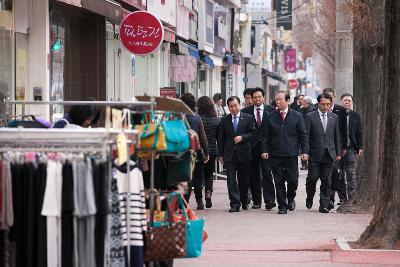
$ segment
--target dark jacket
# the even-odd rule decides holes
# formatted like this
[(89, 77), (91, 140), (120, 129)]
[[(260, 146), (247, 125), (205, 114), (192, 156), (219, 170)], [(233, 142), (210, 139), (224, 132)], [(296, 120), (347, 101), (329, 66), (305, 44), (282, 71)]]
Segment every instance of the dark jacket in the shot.
[[(219, 126), (218, 135), (218, 152), (217, 156), (219, 157), (223, 156), (225, 162), (231, 161), (235, 155), (239, 161), (251, 161), (251, 148), (250, 143), (255, 133), (255, 122), (253, 117), (241, 111), (236, 133), (234, 130), (232, 122), (232, 114), (227, 115), (221, 119)], [(242, 142), (235, 144), (233, 139), (237, 136), (242, 136)]]
[(346, 150), (347, 144), (345, 140), (347, 140), (347, 127), (346, 110), (343, 106), (335, 104), (333, 109), (332, 112), (333, 113), (337, 115), (339, 119), (339, 126), (341, 142), (341, 148)]
[(211, 156), (216, 157), (217, 153), (217, 147), (218, 127), (220, 122), (220, 118), (216, 117), (211, 117), (202, 115), (201, 117), (203, 124), (208, 143), (208, 148), (210, 157)]
[(299, 150), (301, 154), (308, 154), (309, 147), (307, 133), (303, 117), (300, 113), (289, 108), (288, 112), (283, 123), (279, 109), (273, 112), (267, 117), (267, 127), (263, 130), (262, 147), (262, 153), (269, 153), (270, 156), (284, 157), (295, 156), (299, 156)]
[(355, 149), (358, 154), (359, 149), (363, 149), (363, 132), (361, 116), (356, 112), (350, 110), (348, 114), (349, 118), (349, 125), (348, 130), (349, 128), (350, 147)]
[(324, 132), (323, 126), (320, 118), (319, 111), (317, 110), (307, 114), (305, 123), (308, 134), (308, 138), (310, 146), (309, 153), (310, 161), (321, 162), (327, 149), (332, 159), (332, 161), (336, 161), (336, 157), (340, 155), (341, 151), (340, 138), (339, 123), (338, 116), (330, 112), (327, 113), (327, 125), (326, 132)]
[(311, 105), (307, 108), (302, 107), (297, 111), (300, 112), (302, 115), (303, 113), (303, 118), (305, 119), (307, 114), (315, 110), (315, 108)]
[(208, 144), (204, 128), (201, 118), (198, 114), (194, 114), (196, 115), (187, 115), (186, 118), (192, 130), (193, 130), (198, 134), (201, 147), (203, 149), (205, 156), (208, 156), (209, 155)]
[[(261, 125), (259, 128), (256, 122), (255, 124), (256, 130), (253, 140), (251, 142), (251, 147), (253, 156), (255, 156), (259, 157), (261, 153), (261, 145), (262, 141), (261, 136), (261, 129), (265, 128), (266, 127), (267, 119), (268, 114), (276, 110), (275, 109), (275, 108), (269, 105), (264, 105), (264, 109), (263, 114)], [(256, 117), (254, 114), (254, 105), (241, 109), (243, 110), (240, 111), (250, 115), (254, 118), (255, 122), (256, 121)]]
[(53, 128), (65, 128), (67, 124), (67, 122), (66, 122), (67, 120), (70, 124), (74, 124), (74, 123), (69, 115), (70, 114), (65, 114), (65, 117), (64, 115), (63, 119), (58, 120), (53, 126)]

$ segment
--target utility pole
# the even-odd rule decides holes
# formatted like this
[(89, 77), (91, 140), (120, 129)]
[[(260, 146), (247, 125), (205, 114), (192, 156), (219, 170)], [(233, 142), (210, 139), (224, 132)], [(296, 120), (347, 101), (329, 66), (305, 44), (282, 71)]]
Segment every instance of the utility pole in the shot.
[(353, 49), (352, 18), (350, 19), (344, 13), (344, 5), (346, 4), (346, 0), (336, 0), (336, 41), (335, 64), (335, 85), (334, 87), (338, 100), (343, 93), (348, 93), (353, 94)]

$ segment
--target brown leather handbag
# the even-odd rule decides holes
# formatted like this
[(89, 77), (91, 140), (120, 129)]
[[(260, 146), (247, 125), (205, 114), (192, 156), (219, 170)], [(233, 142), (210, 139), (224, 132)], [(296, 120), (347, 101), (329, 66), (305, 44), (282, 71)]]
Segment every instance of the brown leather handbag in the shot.
[(169, 221), (164, 220), (163, 222), (154, 222), (154, 211), (151, 212), (150, 217), (150, 225), (147, 230), (146, 234), (145, 257), (145, 261), (154, 261), (152, 262), (170, 260), (176, 258), (181, 258), (187, 256), (186, 246), (186, 227), (185, 222), (174, 222), (172, 217), (172, 213), (167, 205)]

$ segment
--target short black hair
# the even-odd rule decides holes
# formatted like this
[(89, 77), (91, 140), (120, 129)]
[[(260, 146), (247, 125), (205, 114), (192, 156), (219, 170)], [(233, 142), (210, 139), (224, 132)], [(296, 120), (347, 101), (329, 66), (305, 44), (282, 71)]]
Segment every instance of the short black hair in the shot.
[(335, 95), (335, 91), (331, 88), (330, 87), (323, 89), (323, 92), (321, 93), (331, 93), (334, 97)]
[(221, 93), (216, 93), (215, 95), (214, 93), (213, 99), (214, 103), (215, 103), (220, 100), (222, 99), (222, 97)]
[(286, 101), (290, 100), (290, 96), (289, 92), (285, 91), (279, 91), (275, 94), (277, 95), (280, 94), (284, 94), (285, 98), (285, 102)]
[(239, 97), (235, 96), (232, 96), (227, 99), (227, 104), (229, 107), (229, 103), (235, 100), (237, 100), (240, 105), (240, 101)]
[(261, 92), (263, 97), (265, 96), (265, 93), (263, 89), (259, 87), (257, 87), (253, 89), (251, 94), (253, 98), (253, 94), (256, 92)]
[(299, 94), (298, 96), (297, 94), (297, 100), (299, 97), (303, 97), (304, 99), (305, 95), (303, 94)]
[(322, 99), (320, 98), (329, 99), (331, 103), (333, 100), (332, 96), (328, 93), (323, 93), (319, 95), (318, 94), (317, 100), (319, 104), (321, 100)]
[(243, 93), (243, 97), (245, 97), (247, 95), (251, 95), (252, 97), (252, 93), (254, 89), (252, 88), (248, 88), (244, 90)]
[(187, 92), (182, 95), (180, 99), (194, 112), (196, 112), (196, 102), (195, 98), (192, 94)]
[[(84, 122), (88, 119), (92, 117), (93, 117), (93, 119), (91, 125), (96, 124), (100, 117), (100, 108), (96, 105), (75, 105), (70, 107), (68, 114), (70, 117), (74, 125), (75, 124), (81, 126), (83, 126)], [(96, 101), (96, 99), (92, 97), (90, 97), (84, 100), (88, 101)]]
[(342, 93), (341, 99), (342, 101), (344, 97), (351, 97), (352, 101), (353, 100), (353, 96), (352, 95), (348, 93), (344, 93), (343, 95)]

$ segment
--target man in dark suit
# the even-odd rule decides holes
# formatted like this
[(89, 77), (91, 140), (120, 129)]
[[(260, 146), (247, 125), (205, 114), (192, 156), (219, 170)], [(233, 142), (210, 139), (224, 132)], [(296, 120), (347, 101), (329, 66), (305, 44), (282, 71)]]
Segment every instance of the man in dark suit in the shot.
[(353, 98), (352, 94), (345, 94), (341, 95), (342, 105), (346, 108), (347, 116), (347, 131), (348, 135), (345, 141), (347, 146), (345, 155), (341, 160), (344, 171), (342, 173), (342, 180), (346, 179), (347, 185), (347, 199), (352, 198), (353, 195), (356, 189), (356, 155), (361, 156), (363, 155), (363, 131), (361, 117), (358, 113), (352, 110)]
[(251, 159), (251, 148), (250, 144), (255, 132), (255, 122), (253, 117), (240, 111), (240, 99), (236, 96), (231, 96), (226, 102), (231, 113), (222, 118), (219, 126), (218, 137), (218, 156), (220, 161), (225, 165), (227, 172), (227, 183), (231, 209), (228, 212), (239, 212), (241, 204), (244, 210), (248, 210), (248, 200), (249, 178)]
[(306, 188), (307, 194), (306, 205), (308, 209), (312, 208), (318, 177), (321, 181), (320, 192), (320, 203), (319, 212), (324, 213), (329, 213), (331, 178), (331, 174), (335, 161), (340, 160), (340, 156), (341, 150), (340, 141), (339, 120), (337, 115), (329, 112), (332, 100), (331, 95), (324, 93), (318, 96), (318, 110), (312, 112), (306, 115), (306, 126), (310, 145), (309, 154), (309, 173), (306, 182)]
[[(299, 150), (303, 160), (308, 160), (308, 140), (303, 115), (289, 108), (290, 95), (286, 92), (282, 91), (277, 93), (275, 98), (278, 109), (270, 114), (268, 118), (265, 130), (262, 134), (262, 159), (268, 159), (269, 157), (274, 178), (279, 214), (287, 214), (287, 210), (293, 211), (296, 205), (295, 200), (296, 192), (298, 185), (299, 170), (298, 169), (298, 160)], [(285, 182), (287, 182), (287, 192), (286, 186)]]
[[(332, 103), (330, 111), (338, 116), (339, 122), (339, 126), (341, 145), (341, 156), (344, 156), (346, 153), (346, 148), (347, 146), (345, 140), (347, 139), (346, 114), (346, 110), (342, 105), (335, 104), (336, 98), (335, 91), (331, 88), (325, 88), (322, 93), (328, 93), (332, 98)], [(334, 208), (335, 198), (335, 191), (337, 191), (340, 200), (338, 204), (340, 204), (346, 201), (346, 185), (344, 180), (339, 178), (341, 177), (332, 173), (332, 187), (329, 208), (330, 209)]]
[[(261, 159), (261, 129), (266, 127), (267, 117), (270, 112), (275, 111), (274, 107), (268, 105), (264, 105), (264, 89), (257, 87), (252, 90), (252, 99), (253, 105), (242, 109), (242, 112), (253, 116), (256, 122), (256, 131), (254, 138), (251, 142), (252, 157), (251, 166), (250, 187), (253, 203), (252, 209), (257, 209), (261, 208), (261, 182), (262, 180), (263, 195), (266, 209), (271, 209), (276, 206), (275, 201), (275, 189), (272, 176), (271, 168), (268, 160)], [(261, 170), (262, 177), (261, 181), (260, 169)]]

